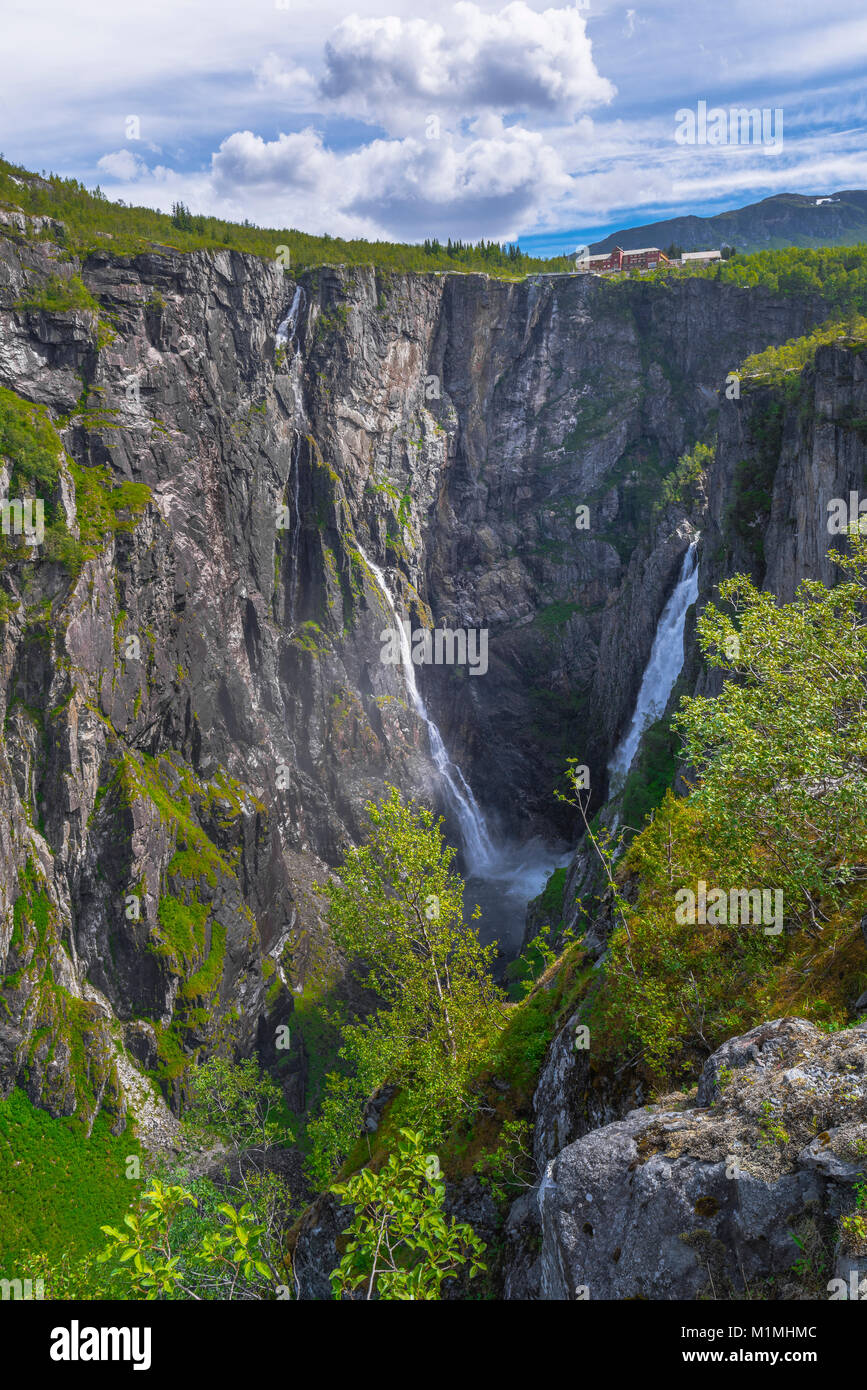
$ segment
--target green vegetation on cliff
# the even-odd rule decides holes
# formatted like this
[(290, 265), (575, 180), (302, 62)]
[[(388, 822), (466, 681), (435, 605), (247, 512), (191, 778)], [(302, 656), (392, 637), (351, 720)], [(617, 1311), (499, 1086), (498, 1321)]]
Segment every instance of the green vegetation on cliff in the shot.
[(653, 505), (655, 511), (659, 511), (675, 502), (684, 505), (694, 500), (697, 488), (705, 477), (713, 461), (715, 451), (713, 446), (698, 442), (691, 451), (686, 452), (679, 457), (674, 469), (664, 477)]
[(57, 909), (47, 893), (43, 873), (30, 857), (18, 872), (18, 893), (12, 905), (13, 927), (5, 962), (6, 973), (0, 977), (0, 1018), (16, 1020), (23, 997), (30, 1012), (29, 1038), (20, 1073), (29, 1091), (46, 1108), (72, 1117), (71, 1123), (86, 1132), (100, 1108), (110, 1113), (119, 1091), (105, 1021), (98, 1004), (72, 994), (58, 979), (57, 962), (65, 948)]
[(817, 249), (791, 248), (763, 251), (711, 264), (689, 263), (685, 266), (650, 272), (647, 278), (653, 282), (667, 284), (685, 278), (703, 278), (745, 289), (764, 288), (775, 293), (821, 296), (830, 312), (838, 316), (846, 313), (863, 311), (867, 306), (867, 244), (847, 247), (830, 247)]
[[(0, 158), (0, 205), (62, 223), (68, 249), (83, 257), (93, 253), (131, 255), (162, 246), (186, 252), (201, 250), (237, 250), (279, 262), (292, 273), (323, 264), (374, 265), (393, 272), (474, 271), (510, 279), (537, 271), (572, 271), (572, 258), (537, 259), (490, 241), (473, 244), (429, 241), (421, 245), (310, 235), (295, 229), (267, 229), (194, 214), (176, 206), (173, 216), (143, 207), (131, 207), (108, 200), (100, 191), (90, 192), (76, 180), (50, 175), (43, 179)], [(57, 237), (57, 229), (47, 228), (43, 236)]]
[(112, 1136), (108, 1115), (98, 1115), (89, 1138), (81, 1125), (72, 1119), (54, 1118), (44, 1110), (35, 1108), (22, 1091), (17, 1088), (0, 1104), (0, 1277), (39, 1277), (40, 1269), (29, 1257), (41, 1253), (55, 1259), (64, 1253), (83, 1254), (98, 1243), (100, 1222), (120, 1218), (140, 1186), (126, 1174), (135, 1168), (126, 1161), (141, 1154), (138, 1142), (129, 1132)]
[[(86, 560), (93, 557), (113, 532), (133, 529), (151, 496), (147, 486), (124, 481), (116, 485), (105, 465), (83, 467), (68, 458), (55, 425), (46, 407), (28, 402), (8, 389), (0, 387), (0, 457), (10, 468), (7, 498), (42, 503), (44, 514), (44, 558), (64, 563), (74, 576)], [(17, 535), (0, 535), (0, 574), (10, 565), (33, 556), (24, 531)], [(59, 496), (64, 468), (74, 491), (76, 536), (70, 528)], [(10, 601), (0, 590), (0, 617)]]
[[(610, 951), (599, 969), (577, 941), (568, 945), (519, 1004), (502, 1004), (495, 1023), (473, 1042), (474, 1065), (463, 1069), (459, 1101), (446, 1131), (422, 1112), (422, 1127), (449, 1176), (510, 1173), (508, 1195), (517, 1196), (528, 1165), (522, 1127), (532, 1117), (531, 1098), (552, 1036), (576, 1011), (592, 1037), (591, 1069), (611, 1077), (627, 1064), (653, 1093), (695, 1080), (707, 1056), (724, 1041), (767, 1018), (797, 1014), (832, 1030), (852, 1023), (854, 998), (867, 986), (867, 956), (859, 923), (867, 906), (861, 870), (867, 845), (867, 623), (867, 540), (855, 536), (841, 561), (845, 580), (832, 590), (805, 581), (793, 603), (782, 605), (741, 576), (721, 586), (721, 607), (708, 606), (699, 622), (699, 642), (707, 660), (730, 676), (719, 696), (684, 699), (672, 727), (660, 725), (649, 756), (663, 782), (669, 780), (675, 757), (685, 758), (699, 778), (683, 798), (669, 793), (619, 861), (610, 861), (613, 877), (607, 898), (584, 904), (588, 916), (611, 911)], [(385, 1010), (366, 1020), (371, 1038), (384, 1039), (375, 1086), (394, 1080), (400, 1087), (379, 1122), (374, 1139), (360, 1140), (347, 1158), (349, 1171), (366, 1162), (375, 1169), (397, 1147), (408, 1106), (419, 1099), (418, 1078), (391, 1065)], [(364, 874), (349, 887), (362, 911), (368, 879)], [(555, 914), (563, 884), (553, 881), (548, 906)], [(686, 904), (705, 902), (709, 903), (690, 919)]]
[(24, 309), (43, 310), (54, 313), (61, 313), (83, 310), (97, 314), (101, 312), (100, 306), (85, 286), (78, 274), (69, 277), (59, 276), (52, 276), (42, 286), (30, 290), (20, 302), (17, 307)]
[[(109, 200), (101, 190), (89, 191), (79, 181), (52, 175), (42, 177), (0, 158), (0, 205), (55, 221), (37, 235), (41, 238), (62, 238), (70, 251), (84, 258), (92, 254), (134, 255), (157, 247), (171, 247), (182, 252), (236, 250), (281, 263), (291, 274), (322, 265), (378, 266), (386, 277), (391, 272), (480, 272), (509, 280), (539, 273), (573, 273), (574, 257), (564, 256), (542, 259), (527, 255), (514, 246), (485, 241), (470, 243), (426, 239), (421, 245), (311, 235), (295, 229), (268, 229), (192, 213), (179, 203), (170, 214)], [(693, 261), (686, 266), (649, 272), (643, 279), (664, 282), (687, 277), (711, 278), (743, 288), (762, 286), (782, 294), (818, 293), (835, 312), (867, 307), (867, 246), (813, 249), (787, 248), (737, 256), (710, 266)], [(43, 296), (70, 296), (70, 288), (45, 288)], [(95, 307), (83, 301), (74, 307)]]
[(779, 347), (771, 346), (759, 353), (745, 358), (738, 373), (753, 380), (759, 385), (786, 385), (791, 394), (800, 388), (804, 368), (812, 364), (819, 348), (841, 340), (850, 349), (862, 350), (867, 344), (867, 317), (859, 313), (852, 313), (847, 317), (834, 319), (822, 325), (812, 333), (789, 341)]
[[(764, 561), (763, 537), (770, 512), (774, 482), (784, 443), (783, 429), (792, 407), (797, 405), (801, 420), (809, 418), (816, 408), (810, 396), (810, 370), (820, 349), (837, 344), (851, 354), (860, 354), (867, 345), (867, 316), (853, 311), (825, 322), (811, 333), (747, 357), (733, 374), (739, 378), (741, 391), (749, 392), (753, 397), (749, 416), (749, 439), (745, 457), (738, 461), (726, 521), (728, 530), (747, 542), (761, 568)], [(867, 422), (857, 419), (839, 420), (839, 424), (863, 431)]]
[(475, 929), (463, 921), (463, 884), (450, 867), (455, 851), (444, 843), (441, 825), (426, 808), (404, 805), (394, 787), (386, 799), (368, 806), (368, 842), (349, 854), (337, 879), (323, 885), (332, 937), (376, 1003), (373, 1013), (343, 1027), (341, 1055), (345, 1070), (331, 1077), (320, 1115), (309, 1128), (314, 1140), (313, 1165), (319, 1178), (324, 1178), (355, 1144), (366, 1099), (387, 1083), (404, 1085), (404, 1119), (435, 1136), (460, 1114), (465, 1081), (477, 1065), (486, 1039), (502, 1024), (499, 993), (489, 977), (494, 948), (481, 946)]
[(621, 816), (625, 826), (640, 829), (648, 816), (663, 800), (675, 777), (680, 743), (672, 728), (670, 719), (663, 716), (652, 724), (645, 732), (636, 758), (623, 787)]

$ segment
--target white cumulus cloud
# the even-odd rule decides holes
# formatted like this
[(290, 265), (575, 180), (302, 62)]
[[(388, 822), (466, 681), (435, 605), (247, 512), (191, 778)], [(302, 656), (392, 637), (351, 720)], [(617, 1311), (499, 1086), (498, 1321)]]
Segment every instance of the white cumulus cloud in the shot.
[(420, 236), (511, 237), (528, 218), (536, 219), (569, 195), (573, 184), (559, 154), (537, 133), (518, 127), (505, 127), (499, 118), (489, 116), (477, 122), (466, 139), (377, 139), (351, 152), (332, 152), (313, 129), (267, 141), (249, 131), (237, 132), (224, 141), (212, 159), (211, 178), (214, 196), (254, 206), (283, 207), (285, 221), (321, 232), (415, 238)]
[(121, 149), (102, 156), (97, 162), (97, 166), (101, 171), (118, 180), (133, 181), (148, 172), (148, 167), (142, 159), (131, 151), (126, 149)]
[[(407, 130), (421, 112), (440, 111), (465, 121), (485, 110), (566, 117), (613, 100), (615, 88), (596, 68), (584, 19), (576, 8), (533, 10), (521, 0), (515, 0), (497, 13), (488, 13), (467, 0), (461, 0), (442, 23), (422, 18), (351, 16), (337, 26), (325, 45), (325, 70), (319, 85), (322, 96), (352, 113), (378, 120), (387, 130)], [(278, 80), (279, 71), (272, 68), (272, 80)]]

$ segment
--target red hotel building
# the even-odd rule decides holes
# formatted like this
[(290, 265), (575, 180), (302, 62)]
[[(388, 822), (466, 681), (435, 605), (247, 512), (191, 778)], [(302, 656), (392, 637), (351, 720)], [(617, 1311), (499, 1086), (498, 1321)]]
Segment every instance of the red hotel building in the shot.
[(594, 273), (653, 269), (662, 264), (669, 265), (669, 260), (659, 248), (643, 248), (626, 251), (616, 246), (610, 253), (599, 254), (586, 257), (579, 265), (579, 269)]

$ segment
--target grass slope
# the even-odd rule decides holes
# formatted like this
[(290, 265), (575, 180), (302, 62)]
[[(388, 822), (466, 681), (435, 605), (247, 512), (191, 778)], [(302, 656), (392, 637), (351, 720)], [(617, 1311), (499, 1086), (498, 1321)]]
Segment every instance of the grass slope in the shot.
[(127, 1157), (140, 1154), (139, 1142), (128, 1132), (118, 1137), (110, 1135), (108, 1117), (98, 1116), (89, 1139), (76, 1119), (56, 1119), (34, 1107), (23, 1092), (16, 1088), (7, 1100), (0, 1102), (0, 1278), (28, 1277), (26, 1262), (29, 1252), (43, 1252), (53, 1259), (66, 1251), (82, 1254), (103, 1244), (99, 1225), (120, 1219), (140, 1190), (140, 1183), (126, 1177)]

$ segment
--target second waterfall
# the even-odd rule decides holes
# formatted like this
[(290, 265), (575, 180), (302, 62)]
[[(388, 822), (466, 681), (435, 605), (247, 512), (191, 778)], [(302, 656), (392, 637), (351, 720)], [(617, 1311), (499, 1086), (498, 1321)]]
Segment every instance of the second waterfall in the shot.
[(683, 640), (687, 612), (698, 596), (698, 536), (685, 553), (677, 583), (661, 614), (647, 665), (645, 669), (632, 718), (609, 763), (610, 794), (614, 795), (621, 790), (636, 754), (642, 735), (647, 727), (663, 714), (684, 662)]

